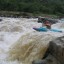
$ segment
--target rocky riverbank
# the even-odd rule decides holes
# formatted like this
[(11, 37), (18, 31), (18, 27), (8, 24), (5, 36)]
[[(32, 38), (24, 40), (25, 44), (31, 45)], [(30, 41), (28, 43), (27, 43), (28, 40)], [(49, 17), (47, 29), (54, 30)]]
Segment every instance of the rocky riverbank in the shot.
[(58, 18), (60, 16), (50, 14), (49, 16), (49, 14), (37, 13), (31, 13), (23, 12), (11, 11), (0, 11), (0, 16), (3, 17), (7, 17), (14, 18), (12, 17), (16, 18), (20, 18), (18, 17), (25, 18), (37, 18), (39, 16), (47, 17), (54, 18)]

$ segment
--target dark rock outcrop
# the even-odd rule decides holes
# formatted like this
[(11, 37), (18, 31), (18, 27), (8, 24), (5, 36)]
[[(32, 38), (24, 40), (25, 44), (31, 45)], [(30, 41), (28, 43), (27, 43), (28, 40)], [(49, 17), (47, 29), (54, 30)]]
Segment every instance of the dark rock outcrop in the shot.
[(53, 57), (53, 56), (49, 54), (45, 59), (33, 61), (33, 63), (31, 64), (60, 64), (58, 60), (57, 62), (57, 59)]
[(48, 49), (43, 59), (37, 60), (32, 62), (34, 63), (31, 64), (64, 64), (64, 36), (62, 37), (60, 37), (50, 42), (50, 44)]
[(50, 42), (50, 46), (48, 47), (50, 47), (49, 50), (50, 54), (54, 56), (61, 64), (64, 64), (64, 36), (62, 37), (60, 37)]

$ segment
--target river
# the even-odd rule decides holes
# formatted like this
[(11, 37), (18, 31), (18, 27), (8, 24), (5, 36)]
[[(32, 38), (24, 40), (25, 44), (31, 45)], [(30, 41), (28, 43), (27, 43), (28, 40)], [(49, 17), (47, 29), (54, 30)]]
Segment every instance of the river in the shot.
[[(33, 27), (41, 27), (41, 23), (37, 23), (38, 18), (37, 20), (37, 18), (33, 19), (34, 18), (29, 19), (23, 18), (10, 18), (2, 17), (1, 16), (2, 20), (0, 23), (0, 64), (31, 64), (33, 60), (37, 60), (43, 58), (44, 55), (49, 45), (49, 42), (54, 39), (56, 38), (64, 35), (64, 32), (63, 33), (49, 31), (47, 32), (38, 32), (33, 29)], [(52, 28), (56, 28), (60, 29), (59, 28), (63, 30), (64, 31), (64, 29), (63, 29), (64, 27), (64, 23), (59, 23), (52, 25)]]

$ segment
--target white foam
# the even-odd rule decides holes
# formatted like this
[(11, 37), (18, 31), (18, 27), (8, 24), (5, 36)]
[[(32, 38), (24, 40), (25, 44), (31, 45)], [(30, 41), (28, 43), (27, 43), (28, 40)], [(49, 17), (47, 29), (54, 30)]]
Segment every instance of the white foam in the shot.
[[(21, 36), (27, 33), (30, 33), (30, 31), (32, 35), (32, 31), (37, 33), (37, 31), (33, 30), (33, 27), (41, 27), (41, 23), (37, 23), (37, 21), (36, 23), (37, 19), (32, 19), (18, 18), (7, 18), (3, 17), (2, 19), (4, 20), (1, 22), (0, 21), (0, 25), (0, 50), (1, 48), (0, 53), (1, 51), (0, 56), (0, 64), (19, 64), (18, 61), (12, 61), (14, 62), (10, 61), (9, 62), (3, 59), (5, 59), (7, 55), (6, 53), (9, 49), (11, 45), (17, 41)], [(44, 34), (51, 35), (55, 37), (59, 37), (64, 35), (64, 33), (56, 33), (48, 31), (49, 32), (40, 32), (40, 34)], [(19, 29), (16, 33), (16, 31), (12, 31), (12, 27), (13, 28), (16, 26), (20, 26), (18, 27), (23, 29)], [(60, 28), (58, 27), (62, 24), (60, 23), (58, 24), (56, 24), (51, 27), (53, 28)], [(1, 27), (5, 26), (7, 28), (3, 29), (5, 28), (1, 28)], [(63, 28), (60, 29), (64, 30)]]

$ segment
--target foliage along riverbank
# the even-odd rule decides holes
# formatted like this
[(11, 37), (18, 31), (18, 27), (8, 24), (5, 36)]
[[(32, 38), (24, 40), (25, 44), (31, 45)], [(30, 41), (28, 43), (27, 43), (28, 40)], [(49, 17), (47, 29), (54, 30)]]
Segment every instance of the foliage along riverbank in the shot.
[(6, 11), (17, 11), (21, 12), (34, 13), (41, 13), (44, 14), (42, 13), (46, 14), (50, 14), (57, 15), (55, 14), (60, 15), (64, 15), (64, 0), (0, 0), (0, 11), (3, 11), (1, 10)]

